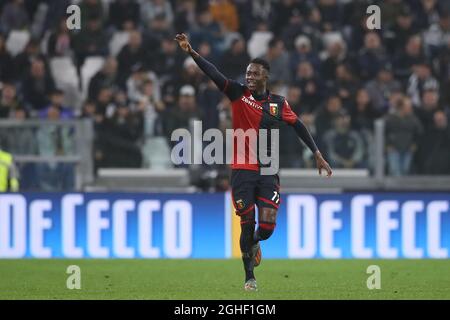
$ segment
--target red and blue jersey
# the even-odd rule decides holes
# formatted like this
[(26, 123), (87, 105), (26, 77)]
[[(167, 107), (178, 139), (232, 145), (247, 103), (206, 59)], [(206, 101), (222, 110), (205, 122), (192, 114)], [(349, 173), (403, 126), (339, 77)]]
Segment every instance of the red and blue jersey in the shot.
[[(293, 112), (286, 99), (282, 96), (274, 94), (268, 91), (262, 96), (254, 96), (246, 86), (235, 81), (227, 79), (223, 91), (231, 101), (232, 107), (232, 121), (234, 133), (240, 128), (245, 132), (250, 129), (253, 129), (259, 138), (260, 129), (267, 129), (267, 134), (268, 138), (267, 145), (267, 150), (263, 150), (264, 154), (270, 155), (271, 151), (270, 147), (271, 143), (270, 129), (278, 129), (281, 122), (293, 125), (297, 120), (297, 115)], [(244, 163), (238, 161), (237, 139), (236, 136), (233, 145), (233, 152), (232, 169), (236, 169), (259, 170), (260, 166), (259, 162), (251, 164), (251, 159), (258, 159), (258, 142), (255, 146), (250, 143), (248, 139), (245, 139), (245, 159)]]
[[(257, 138), (262, 128), (267, 130), (266, 150), (260, 150), (269, 157), (274, 157), (271, 154), (271, 129), (277, 129), (282, 121), (292, 126), (298, 135), (313, 152), (317, 151), (317, 147), (309, 132), (293, 111), (284, 97), (267, 91), (261, 96), (256, 96), (244, 85), (234, 80), (228, 79), (218, 71), (216, 67), (205, 59), (194, 52), (192, 56), (194, 60), (203, 72), (210, 77), (217, 86), (232, 102), (232, 120), (234, 133), (241, 129), (244, 132), (250, 130), (256, 133)], [(232, 165), (232, 169), (260, 170), (261, 165), (259, 158), (258, 148), (259, 142), (255, 145), (250, 143), (246, 138), (243, 156), (236, 137), (234, 136)]]

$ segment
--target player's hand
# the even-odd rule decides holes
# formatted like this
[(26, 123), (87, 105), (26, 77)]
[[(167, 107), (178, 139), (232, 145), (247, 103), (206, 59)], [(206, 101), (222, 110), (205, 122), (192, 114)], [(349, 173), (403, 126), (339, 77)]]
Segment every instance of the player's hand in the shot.
[(185, 52), (190, 53), (192, 50), (192, 48), (190, 44), (186, 35), (187, 34), (182, 33), (176, 35), (174, 40), (178, 42), (179, 45)]
[(327, 173), (327, 177), (331, 177), (332, 174), (332, 170), (330, 166), (321, 155), (320, 151), (316, 151), (316, 153), (314, 154), (316, 162), (317, 167), (319, 171), (319, 174), (322, 175), (322, 169), (326, 170)]

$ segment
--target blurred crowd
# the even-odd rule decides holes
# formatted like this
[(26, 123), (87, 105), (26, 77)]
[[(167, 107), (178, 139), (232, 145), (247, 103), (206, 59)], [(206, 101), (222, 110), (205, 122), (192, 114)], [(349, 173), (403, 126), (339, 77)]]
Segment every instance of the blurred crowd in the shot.
[[(450, 0), (385, 0), (381, 1), (349, 0), (117, 0), (0, 0), (0, 118), (19, 118), (58, 119), (91, 118), (95, 125), (94, 159), (96, 168), (109, 167), (151, 168), (170, 167), (171, 132), (177, 128), (188, 128), (193, 119), (203, 120), (203, 130), (215, 127), (223, 129), (230, 128), (230, 103), (203, 74), (192, 59), (180, 51), (173, 37), (178, 32), (187, 33), (194, 48), (227, 76), (243, 82), (246, 66), (251, 58), (264, 57), (271, 65), (270, 90), (286, 96), (292, 108), (309, 128), (333, 168), (374, 168), (373, 144), (375, 119), (385, 118), (385, 142), (387, 173), (394, 176), (413, 174), (450, 174), (450, 131), (449, 127), (450, 85)], [(73, 131), (47, 126), (38, 133), (7, 131), (9, 149), (18, 154), (74, 154)], [(282, 127), (280, 135), (285, 144), (280, 144), (280, 167), (315, 167), (311, 155), (289, 127)], [(52, 62), (65, 57), (73, 65), (75, 72), (68, 78), (76, 80), (76, 95), (57, 80), (66, 70), (52, 70)], [(68, 30), (66, 8), (71, 4), (78, 4), (81, 9), (81, 30)], [(368, 30), (366, 9), (371, 4), (378, 4), (381, 10), (381, 30)], [(23, 35), (27, 35), (23, 49), (9, 50), (18, 34)], [(93, 61), (100, 61), (92, 75), (84, 76)], [(218, 174), (218, 189), (222, 188), (225, 175)], [(40, 168), (41, 175), (47, 175), (48, 167)], [(29, 143), (33, 137), (37, 143)]]

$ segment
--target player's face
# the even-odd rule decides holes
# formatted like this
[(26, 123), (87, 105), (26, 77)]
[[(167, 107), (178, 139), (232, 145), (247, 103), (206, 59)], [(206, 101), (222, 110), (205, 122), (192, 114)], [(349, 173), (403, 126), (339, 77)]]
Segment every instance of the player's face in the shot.
[(250, 63), (247, 68), (246, 73), (246, 79), (247, 87), (252, 91), (260, 92), (264, 90), (266, 81), (267, 79), (267, 72), (263, 67), (262, 65), (253, 63)]

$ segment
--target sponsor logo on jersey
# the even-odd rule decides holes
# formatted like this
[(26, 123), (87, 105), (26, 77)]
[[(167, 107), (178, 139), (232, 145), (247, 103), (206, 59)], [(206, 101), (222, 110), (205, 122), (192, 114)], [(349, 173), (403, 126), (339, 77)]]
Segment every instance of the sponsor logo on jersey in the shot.
[(262, 106), (253, 101), (252, 101), (246, 97), (244, 96), (242, 96), (241, 100), (248, 105), (249, 105), (254, 108), (258, 110), (262, 110)]

